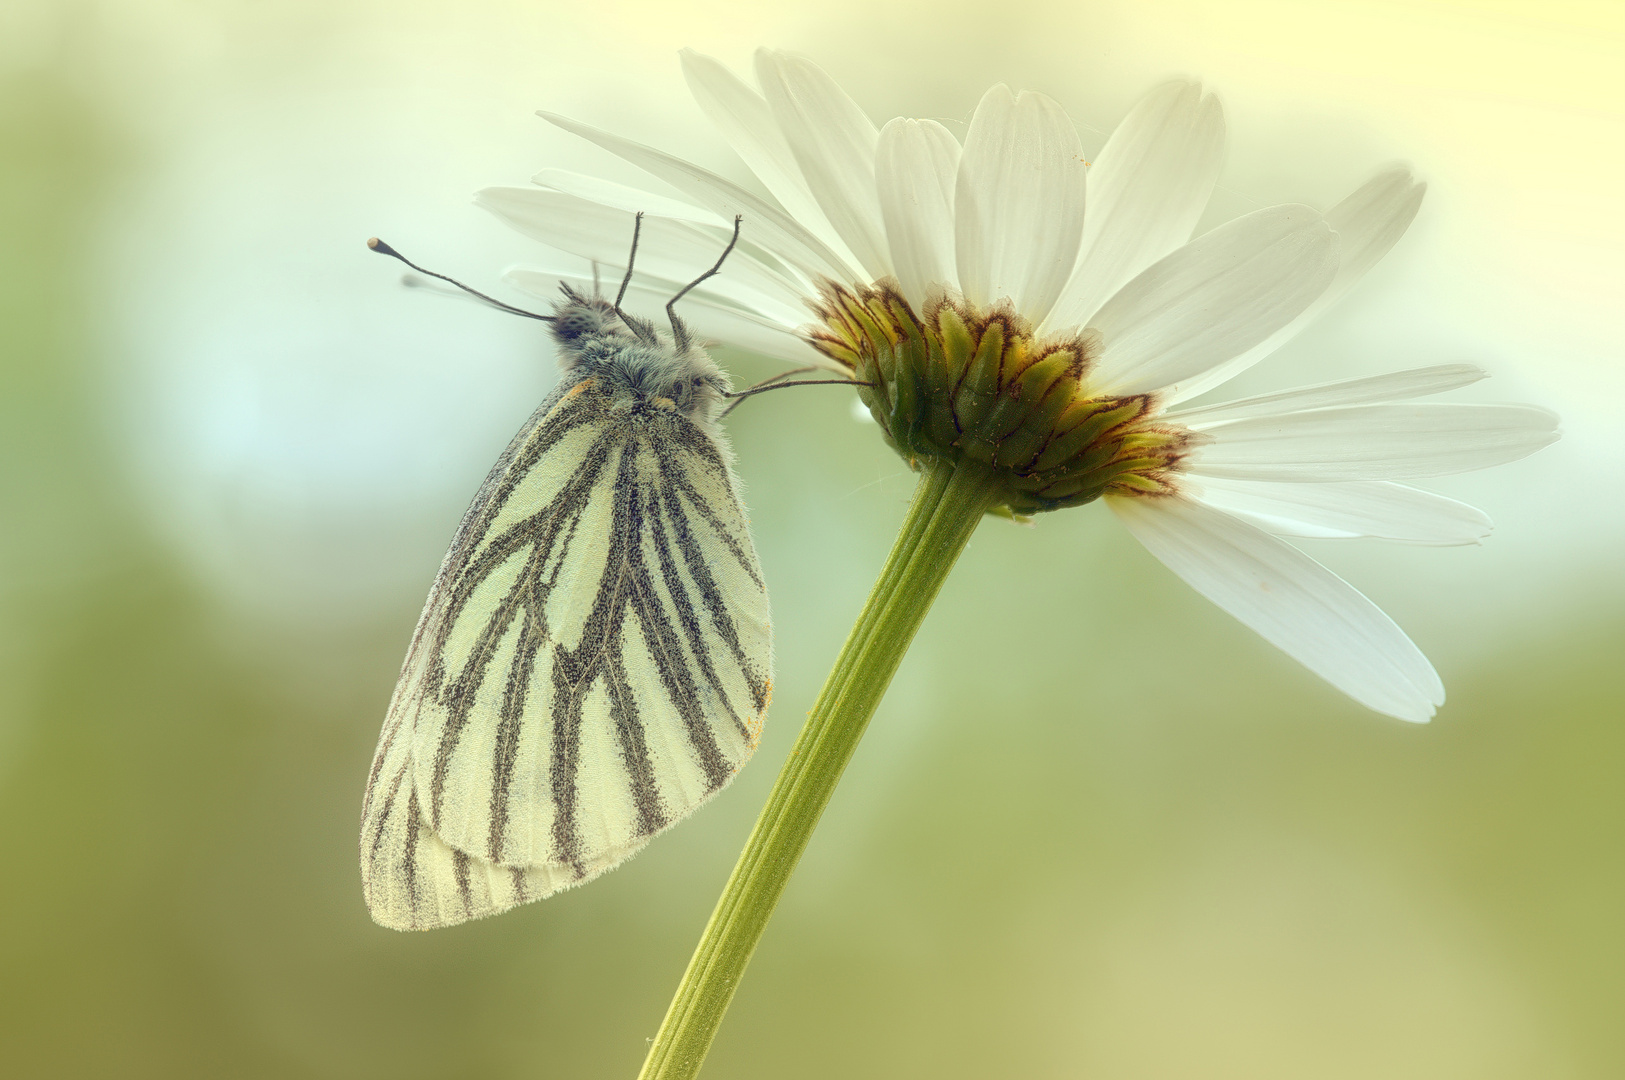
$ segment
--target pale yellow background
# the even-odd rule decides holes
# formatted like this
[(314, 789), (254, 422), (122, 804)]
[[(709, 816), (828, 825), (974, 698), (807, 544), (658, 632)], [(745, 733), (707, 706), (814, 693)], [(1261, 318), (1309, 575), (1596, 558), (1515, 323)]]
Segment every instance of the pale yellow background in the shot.
[[(685, 94), (674, 52), (689, 44), (745, 71), (757, 43), (797, 49), (820, 61), (880, 121), (901, 112), (961, 125), (992, 81), (1046, 91), (1069, 108), (1091, 153), (1137, 96), (1170, 74), (1204, 77), (1225, 99), (1230, 159), (1206, 225), (1279, 200), (1330, 205), (1385, 162), (1409, 160), (1431, 187), (1412, 233), (1347, 303), (1236, 385), (1248, 391), (1440, 362), (1475, 361), (1495, 375), (1459, 398), (1536, 401), (1564, 414), (1565, 440), (1526, 462), (1433, 485), (1486, 508), (1499, 527), (1482, 549), (1322, 543), (1311, 549), (1388, 608), (1436, 661), (1452, 698), (1427, 729), (1364, 714), (1206, 605), (1136, 548), (1098, 507), (981, 530), (930, 617), (769, 930), (706, 1077), (1597, 1078), (1624, 1074), (1625, 698), (1620, 686), (1625, 373), (1625, 6), (1617, 3), (789, 3), (770, 13), (722, 3), (8, 2), (0, 12), (0, 825), (8, 839), (0, 913), (0, 1072), (29, 1077), (631, 1077), (730, 863), (891, 539), (911, 480), (837, 390), (763, 397), (729, 418), (776, 612), (780, 661), (775, 705), (760, 757), (718, 803), (601, 883), (475, 926), (401, 937), (367, 921), (352, 856), (362, 780), (403, 646), (452, 526), (491, 460), (554, 377), (537, 327), (413, 289), (361, 246), (369, 234), (487, 289), (535, 250), (469, 205), (469, 192), (559, 164), (635, 182), (635, 172), (532, 116), (548, 107), (745, 176)], [(723, 354), (741, 380), (776, 370), (758, 357)]]

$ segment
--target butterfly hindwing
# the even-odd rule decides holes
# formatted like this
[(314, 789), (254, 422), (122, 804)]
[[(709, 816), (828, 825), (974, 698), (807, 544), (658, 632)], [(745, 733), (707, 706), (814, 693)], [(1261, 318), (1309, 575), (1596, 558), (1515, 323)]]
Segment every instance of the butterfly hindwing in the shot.
[(766, 594), (725, 448), (718, 438), (677, 412), (589, 378), (554, 396), (516, 437), (475, 499), (436, 579), (386, 720), (363, 813), (362, 862), (369, 907), (385, 925), (427, 928), (490, 914), (586, 880), (618, 864), (721, 788), (754, 750), (770, 691), (771, 645)]

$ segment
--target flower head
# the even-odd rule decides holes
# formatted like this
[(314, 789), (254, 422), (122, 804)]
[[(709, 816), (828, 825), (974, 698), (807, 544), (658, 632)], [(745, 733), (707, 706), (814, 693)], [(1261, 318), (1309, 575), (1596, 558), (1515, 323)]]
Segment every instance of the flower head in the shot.
[[(1477, 543), (1490, 527), (1479, 510), (1397, 482), (1475, 469), (1520, 458), (1555, 439), (1556, 417), (1538, 407), (1417, 401), (1483, 378), (1471, 365), (1440, 366), (1195, 407), (1179, 407), (1255, 363), (1343, 293), (1400, 238), (1416, 213), (1424, 190), (1403, 167), (1383, 172), (1324, 214), (1302, 204), (1263, 208), (1192, 238), (1223, 161), (1224, 121), (1218, 101), (1193, 82), (1168, 82), (1137, 103), (1090, 165), (1068, 115), (1047, 96), (995, 87), (982, 98), (962, 141), (939, 122), (898, 118), (878, 129), (820, 68), (800, 56), (759, 51), (756, 90), (711, 59), (685, 51), (682, 65), (694, 96), (770, 194), (757, 196), (688, 161), (561, 117), (547, 116), (673, 186), (682, 200), (558, 170), (543, 171), (532, 189), (486, 189), (478, 199), (508, 222), (551, 246), (610, 267), (623, 265), (633, 212), (647, 214), (634, 286), (665, 302), (724, 242), (735, 214), (746, 222), (738, 249), (722, 273), (689, 295), (690, 320), (702, 334), (780, 358), (836, 368), (867, 384), (859, 393), (889, 441), (908, 459), (951, 459), (989, 470), (1009, 512), (1035, 513), (1102, 499), (1148, 549), (1196, 589), (1350, 696), (1380, 713), (1426, 721), (1445, 695), (1432, 666), (1399, 628), (1359, 592), (1279, 537), (1374, 537), (1423, 544)], [(516, 285), (545, 294), (572, 272), (512, 271)]]

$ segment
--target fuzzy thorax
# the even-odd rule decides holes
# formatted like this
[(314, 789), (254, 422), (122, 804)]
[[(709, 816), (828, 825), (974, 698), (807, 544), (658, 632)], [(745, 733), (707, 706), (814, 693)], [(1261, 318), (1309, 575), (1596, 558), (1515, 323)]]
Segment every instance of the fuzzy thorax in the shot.
[(705, 350), (674, 327), (671, 335), (660, 332), (653, 324), (620, 311), (600, 297), (586, 297), (561, 284), (564, 300), (556, 303), (551, 321), (562, 367), (574, 377), (602, 378), (610, 388), (626, 390), (656, 408), (674, 410), (702, 427), (711, 428), (732, 389), (731, 382)]
[(972, 460), (992, 466), (1004, 490), (999, 501), (1013, 513), (1023, 514), (1083, 504), (1106, 494), (1166, 494), (1194, 435), (1179, 426), (1155, 422), (1156, 402), (1150, 394), (1116, 397), (1091, 395), (1088, 376), (1099, 338), (1091, 332), (1038, 340), (1031, 324), (1006, 305), (985, 311), (945, 296), (927, 304), (922, 318), (894, 289), (883, 284), (855, 290), (827, 284), (815, 309), (820, 321), (810, 335), (815, 346), (867, 384), (858, 394), (895, 449), (914, 466), (922, 459)]

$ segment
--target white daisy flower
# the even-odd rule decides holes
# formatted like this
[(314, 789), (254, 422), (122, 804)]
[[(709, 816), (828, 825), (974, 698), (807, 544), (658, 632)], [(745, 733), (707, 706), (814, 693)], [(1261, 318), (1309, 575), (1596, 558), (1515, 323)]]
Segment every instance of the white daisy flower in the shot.
[[(758, 91), (709, 58), (685, 50), (681, 63), (694, 97), (770, 194), (756, 195), (688, 161), (559, 116), (542, 115), (647, 171), (685, 196), (676, 199), (557, 169), (539, 173), (534, 189), (487, 188), (477, 200), (515, 227), (552, 247), (612, 269), (624, 265), (634, 212), (646, 214), (634, 288), (662, 304), (725, 244), (736, 214), (745, 221), (741, 242), (721, 273), (688, 295), (685, 315), (701, 334), (785, 360), (833, 367), (871, 384), (859, 393), (890, 441), (908, 459), (948, 457), (992, 470), (1011, 513), (1030, 513), (1102, 499), (1145, 547), (1191, 586), (1356, 701), (1401, 720), (1427, 721), (1445, 696), (1433, 667), (1403, 632), (1359, 591), (1279, 537), (1373, 537), (1422, 544), (1476, 544), (1491, 528), (1480, 510), (1399, 482), (1493, 466), (1525, 456), (1556, 439), (1556, 416), (1539, 407), (1418, 401), (1485, 377), (1471, 365), (1431, 367), (1204, 406), (1178, 407), (1254, 364), (1346, 291), (1400, 238), (1417, 211), (1424, 188), (1403, 168), (1382, 173), (1324, 214), (1302, 204), (1266, 207), (1191, 238), (1221, 168), (1225, 127), (1219, 101), (1192, 81), (1163, 84), (1134, 107), (1089, 165), (1071, 119), (1047, 96), (995, 86), (981, 99), (962, 142), (935, 121), (895, 118), (880, 129), (817, 65), (792, 54), (763, 50), (756, 55)], [(580, 275), (557, 267), (510, 272), (513, 284), (543, 296)]]

